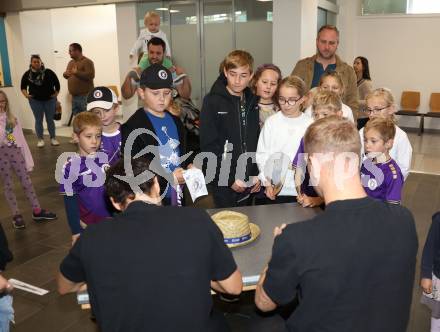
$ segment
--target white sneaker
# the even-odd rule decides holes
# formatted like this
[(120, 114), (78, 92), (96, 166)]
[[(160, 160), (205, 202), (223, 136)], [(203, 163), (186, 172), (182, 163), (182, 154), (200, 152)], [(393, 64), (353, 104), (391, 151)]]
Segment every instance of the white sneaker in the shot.
[(45, 143), (43, 139), (39, 139), (37, 145), (37, 147), (41, 148), (44, 147)]
[(53, 138), (51, 140), (51, 145), (54, 146), (59, 146), (60, 144), (57, 139)]

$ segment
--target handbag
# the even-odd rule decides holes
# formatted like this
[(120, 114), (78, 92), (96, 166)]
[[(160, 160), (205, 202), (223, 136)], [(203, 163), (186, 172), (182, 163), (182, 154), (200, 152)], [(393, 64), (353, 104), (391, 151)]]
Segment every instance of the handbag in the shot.
[(57, 100), (56, 102), (55, 113), (53, 117), (53, 119), (57, 121), (61, 120), (62, 114), (62, 108), (61, 103)]

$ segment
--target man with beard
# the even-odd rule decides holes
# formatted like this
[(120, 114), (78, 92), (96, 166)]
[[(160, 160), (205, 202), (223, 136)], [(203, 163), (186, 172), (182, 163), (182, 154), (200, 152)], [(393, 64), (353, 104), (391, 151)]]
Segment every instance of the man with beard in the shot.
[(336, 54), (339, 43), (339, 31), (335, 26), (329, 25), (324, 25), (319, 29), (316, 41), (317, 52), (315, 55), (299, 60), (291, 74), (301, 77), (305, 82), (308, 89), (318, 86), (322, 74), (326, 71), (335, 71), (341, 76), (344, 86), (344, 92), (342, 100), (344, 104), (348, 105), (352, 110), (355, 117), (359, 108), (358, 101), (358, 95), (356, 74), (351, 66), (341, 60)]
[(86, 110), (87, 98), (88, 93), (93, 90), (94, 86), (93, 80), (95, 76), (95, 70), (93, 61), (82, 55), (82, 48), (80, 44), (76, 43), (69, 44), (69, 54), (72, 59), (68, 64), (67, 68), (63, 75), (68, 81), (68, 88), (69, 92), (72, 96), (72, 115), (76, 115)]

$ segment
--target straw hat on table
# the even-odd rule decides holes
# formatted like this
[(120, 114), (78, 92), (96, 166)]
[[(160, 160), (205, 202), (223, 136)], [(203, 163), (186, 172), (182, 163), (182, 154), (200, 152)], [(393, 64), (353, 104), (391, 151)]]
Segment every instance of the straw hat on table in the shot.
[(225, 243), (228, 247), (232, 248), (245, 245), (252, 242), (259, 236), (261, 232), (259, 227), (255, 224), (249, 222), (249, 218), (244, 214), (238, 212), (225, 210), (214, 214), (211, 217), (223, 233)]

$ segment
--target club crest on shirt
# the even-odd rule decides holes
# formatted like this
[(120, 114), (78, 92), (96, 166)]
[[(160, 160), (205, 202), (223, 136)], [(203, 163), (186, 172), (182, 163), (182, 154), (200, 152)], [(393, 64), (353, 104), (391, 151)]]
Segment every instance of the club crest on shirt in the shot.
[(375, 190), (378, 187), (376, 179), (372, 178), (371, 177), (368, 181), (368, 185), (367, 183), (369, 189), (371, 190)]

